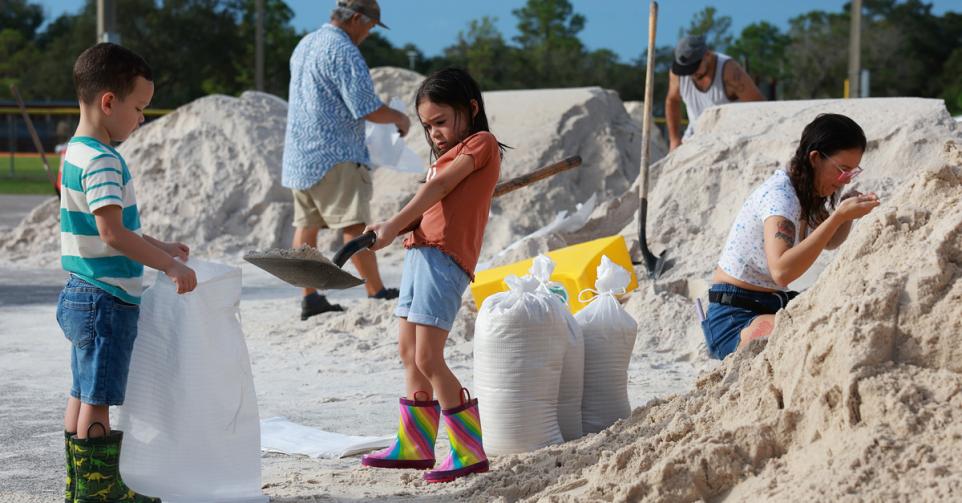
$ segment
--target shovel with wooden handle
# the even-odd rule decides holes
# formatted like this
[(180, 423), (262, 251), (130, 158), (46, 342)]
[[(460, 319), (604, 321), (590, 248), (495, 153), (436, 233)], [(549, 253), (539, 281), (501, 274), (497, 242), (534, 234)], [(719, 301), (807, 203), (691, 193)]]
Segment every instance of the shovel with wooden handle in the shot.
[(650, 154), (651, 116), (654, 85), (655, 40), (658, 8), (657, 2), (652, 0), (650, 4), (649, 21), (648, 46), (645, 87), (645, 95), (643, 111), (641, 166), (642, 181), (640, 185), (639, 229), (639, 243), (646, 268), (651, 278), (656, 279), (665, 268), (664, 252), (656, 257), (649, 249), (647, 243), (646, 221), (647, 221)]
[[(363, 284), (363, 280), (342, 269), (343, 265), (357, 252), (369, 248), (375, 243), (377, 236), (372, 230), (348, 242), (329, 260), (313, 248), (290, 249), (259, 251), (250, 252), (244, 256), (245, 260), (290, 284), (298, 287), (322, 290), (345, 289)], [(561, 161), (498, 184), (495, 189), (493, 196), (498, 197), (541, 180), (582, 165), (581, 156), (573, 156)], [(419, 218), (398, 234), (403, 234), (413, 231), (421, 223)]]

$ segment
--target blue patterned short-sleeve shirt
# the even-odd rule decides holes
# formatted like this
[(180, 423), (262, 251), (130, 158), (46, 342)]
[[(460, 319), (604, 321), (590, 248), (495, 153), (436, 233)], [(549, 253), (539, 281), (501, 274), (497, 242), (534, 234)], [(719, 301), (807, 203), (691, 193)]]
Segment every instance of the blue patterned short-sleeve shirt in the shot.
[(759, 287), (777, 290), (785, 290), (774, 281), (770, 272), (764, 248), (764, 221), (771, 216), (781, 216), (793, 222), (796, 228), (796, 243), (800, 229), (801, 205), (788, 174), (783, 170), (776, 170), (774, 174), (753, 192), (744, 203), (729, 233), (724, 250), (719, 260), (719, 267), (725, 272), (735, 278)]
[(293, 189), (304, 190), (319, 182), (331, 167), (342, 162), (355, 162), (366, 165), (371, 164), (365, 142), (364, 117), (383, 105), (375, 92), (369, 70), (358, 48), (345, 31), (327, 23), (319, 29), (305, 36), (295, 48), (290, 61), (291, 78), (289, 92), (289, 105), (283, 159), (282, 185)]

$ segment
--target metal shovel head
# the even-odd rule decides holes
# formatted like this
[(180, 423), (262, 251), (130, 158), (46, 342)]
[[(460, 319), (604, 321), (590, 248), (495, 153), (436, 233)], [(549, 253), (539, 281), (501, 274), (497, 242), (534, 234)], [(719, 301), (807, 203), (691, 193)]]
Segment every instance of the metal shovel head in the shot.
[(255, 251), (245, 254), (244, 259), (274, 276), (294, 286), (322, 290), (338, 290), (350, 288), (363, 284), (364, 281), (338, 267), (315, 249), (308, 247), (293, 249), (272, 249), (264, 251)]

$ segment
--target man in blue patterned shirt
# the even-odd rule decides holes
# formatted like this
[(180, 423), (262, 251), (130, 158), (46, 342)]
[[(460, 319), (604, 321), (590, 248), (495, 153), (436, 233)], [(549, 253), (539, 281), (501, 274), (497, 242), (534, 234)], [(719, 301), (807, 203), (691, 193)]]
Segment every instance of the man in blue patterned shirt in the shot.
[[(345, 242), (359, 236), (371, 219), (370, 203), (373, 193), (370, 170), (370, 159), (365, 143), (364, 121), (395, 125), (403, 137), (410, 127), (410, 121), (405, 114), (387, 107), (375, 94), (369, 70), (358, 48), (376, 24), (386, 28), (380, 21), (380, 8), (375, 0), (338, 0), (329, 22), (303, 38), (295, 49), (290, 61), (291, 74), (288, 117), (283, 158), (283, 185), (293, 190), (295, 231), (293, 246), (307, 245), (315, 247), (320, 228), (341, 229)], [(352, 256), (353, 264), (364, 279), (369, 298), (394, 299), (399, 295), (397, 289), (383, 287), (374, 252), (365, 250)], [(304, 289), (301, 319), (325, 312), (342, 310), (341, 306), (330, 303), (313, 289)]]

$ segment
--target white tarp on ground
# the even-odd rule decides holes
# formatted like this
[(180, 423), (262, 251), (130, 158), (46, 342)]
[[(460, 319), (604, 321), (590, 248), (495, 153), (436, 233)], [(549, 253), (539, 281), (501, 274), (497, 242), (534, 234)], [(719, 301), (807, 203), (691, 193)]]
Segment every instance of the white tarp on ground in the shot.
[(307, 455), (313, 458), (341, 458), (371, 451), (389, 446), (394, 437), (374, 437), (352, 436), (329, 432), (291, 422), (286, 417), (273, 417), (261, 421), (261, 450), (266, 451), (293, 454)]

